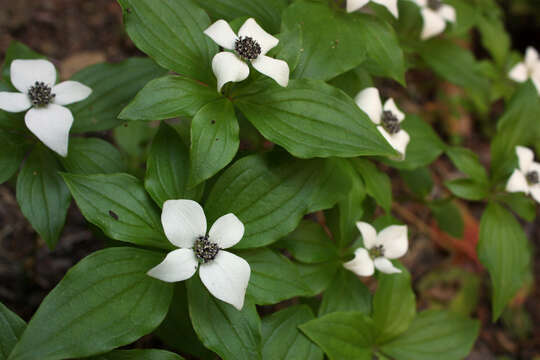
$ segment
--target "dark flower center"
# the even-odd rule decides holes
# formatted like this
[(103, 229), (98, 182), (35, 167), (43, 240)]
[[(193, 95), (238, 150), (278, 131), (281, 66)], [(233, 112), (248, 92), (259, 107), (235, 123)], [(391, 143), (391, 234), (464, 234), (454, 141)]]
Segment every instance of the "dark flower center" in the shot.
[(385, 130), (390, 134), (394, 134), (398, 133), (401, 129), (399, 121), (397, 117), (390, 111), (385, 110), (384, 112), (383, 110), (382, 121), (382, 125)]
[(52, 88), (43, 82), (38, 82), (36, 81), (34, 85), (29, 89), (28, 94), (33, 106), (45, 106), (51, 103), (55, 99), (56, 94), (52, 93)]
[(218, 245), (208, 240), (208, 235), (204, 236), (200, 236), (195, 242), (193, 249), (195, 253), (197, 260), (201, 263), (206, 263), (215, 259), (219, 251)]
[(531, 171), (526, 174), (526, 176), (527, 182), (531, 185), (535, 185), (540, 183), (540, 180), (539, 175), (537, 171)]
[(428, 0), (427, 5), (430, 9), (435, 10), (435, 11), (440, 9), (442, 5), (442, 1), (440, 0)]
[(374, 259), (385, 256), (384, 255), (384, 249), (383, 245), (379, 245), (375, 246), (368, 251), (370, 257), (373, 259)]
[(255, 60), (261, 53), (261, 48), (259, 44), (253, 38), (249, 37), (239, 37), (235, 43), (235, 50), (237, 54), (241, 57), (246, 60)]

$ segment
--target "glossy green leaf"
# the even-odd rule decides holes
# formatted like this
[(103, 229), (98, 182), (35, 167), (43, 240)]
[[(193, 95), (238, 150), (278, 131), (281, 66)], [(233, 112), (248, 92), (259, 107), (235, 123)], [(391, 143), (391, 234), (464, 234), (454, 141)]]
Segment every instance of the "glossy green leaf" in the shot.
[(166, 71), (147, 58), (131, 58), (116, 64), (103, 63), (90, 66), (73, 75), (72, 80), (78, 81), (92, 88), (92, 94), (83, 101), (68, 105), (74, 116), (74, 122), (71, 131), (75, 133), (106, 130), (120, 125), (122, 121), (117, 118), (121, 111), (147, 82), (157, 77), (164, 75)]
[(301, 360), (323, 360), (323, 352), (303, 334), (299, 331), (298, 326), (313, 319), (314, 315), (309, 307), (305, 305), (299, 305), (288, 307), (262, 319), (262, 356), (263, 360), (286, 360), (290, 359)]
[(389, 176), (385, 173), (378, 170), (376, 166), (370, 161), (362, 159), (351, 159), (351, 163), (356, 170), (362, 177), (364, 181), (367, 193), (375, 199), (380, 206), (384, 208), (386, 212), (389, 212), (392, 204), (392, 188)]
[(16, 314), (9, 309), (0, 302), (0, 360), (7, 360), (12, 350), (20, 338), (26, 327), (26, 323)]
[(123, 10), (125, 27), (128, 34), (137, 47), (151, 57), (161, 66), (182, 75), (203, 81), (214, 81), (211, 69), (211, 60), (217, 49), (217, 45), (202, 32), (211, 25), (207, 14), (190, 0), (164, 0), (157, 2), (153, 0), (118, 0)]
[(239, 138), (239, 126), (237, 121), (232, 103), (227, 99), (223, 99), (206, 105), (196, 114), (191, 123), (190, 175), (189, 182), (190, 187), (194, 186), (211, 177), (231, 162), (238, 150), (240, 141)]
[(379, 283), (378, 287), (373, 299), (373, 319), (376, 330), (376, 339), (377, 343), (384, 343), (404, 332), (409, 326), (416, 314), (416, 305), (414, 292), (412, 290), (410, 274), (403, 269), (401, 274), (387, 274), (379, 273), (378, 279)]
[(245, 227), (245, 233), (243, 239), (234, 247), (239, 248), (250, 248), (263, 246), (274, 242), (291, 232), (296, 228), (302, 217), (306, 213), (311, 202), (317, 180), (319, 161), (294, 161), (289, 158), (277, 155), (263, 156), (255, 155), (242, 158), (229, 167), (220, 177), (212, 189), (205, 204), (205, 210), (209, 223), (213, 223), (218, 217), (228, 213), (234, 213), (243, 223)]
[(184, 360), (181, 356), (174, 353), (162, 350), (147, 349), (143, 350), (117, 350), (101, 355), (94, 357), (88, 358), (88, 360)]
[(337, 203), (346, 197), (347, 197), (353, 185), (349, 175), (349, 166), (346, 159), (336, 158), (330, 158), (319, 161), (321, 164), (318, 170), (318, 182), (315, 186), (315, 192), (313, 195), (311, 203), (307, 212), (311, 213), (332, 208)]
[(251, 268), (251, 275), (247, 292), (257, 305), (263, 305), (274, 304), (297, 296), (301, 296), (311, 292), (301, 277), (297, 266), (284, 256), (266, 248), (240, 252), (239, 255), (247, 261)]
[(314, 296), (319, 294), (329, 287), (336, 273), (342, 264), (338, 261), (329, 261), (329, 262), (310, 264), (304, 264), (298, 263), (297, 266), (304, 283), (309, 287), (310, 293), (305, 296)]
[(313, 341), (319, 345), (328, 356), (330, 360), (372, 360), (372, 354), (371, 347), (374, 343), (374, 328), (372, 319), (360, 312), (334, 312), (308, 322), (300, 326), (300, 329)]
[(281, 13), (288, 5), (287, 0), (194, 0), (198, 5), (204, 9), (215, 19), (223, 19), (230, 21), (242, 17), (252, 17), (268, 32), (272, 34), (279, 32), (281, 21)]
[(459, 208), (451, 201), (437, 201), (429, 204), (429, 207), (435, 217), (435, 218), (440, 229), (444, 231), (454, 237), (458, 238), (462, 238), (464, 231), (464, 221)]
[(319, 310), (319, 316), (334, 312), (348, 312), (355, 311), (363, 313), (367, 315), (371, 314), (371, 306), (372, 298), (369, 289), (363, 284), (361, 280), (350, 271), (343, 268), (338, 271), (336, 276), (333, 280), (330, 286), (324, 293), (322, 301)]
[(247, 298), (241, 311), (213, 297), (206, 289), (197, 276), (189, 280), (187, 285), (189, 310), (190, 317), (195, 331), (206, 347), (216, 353), (224, 360), (261, 360), (261, 321), (258, 315), (254, 303)]
[(199, 200), (204, 189), (203, 185), (190, 189), (188, 188), (189, 168), (189, 151), (187, 146), (183, 143), (175, 129), (162, 122), (158, 132), (154, 138), (147, 161), (147, 168), (144, 186), (157, 204), (161, 207), (166, 200), (175, 199), (190, 199)]
[(413, 170), (401, 170), (400, 175), (402, 179), (406, 184), (410, 191), (420, 198), (422, 199), (429, 195), (432, 191), (434, 186), (434, 182), (429, 168), (425, 167), (421, 167)]
[(183, 116), (188, 116), (193, 117), (204, 105), (221, 98), (215, 87), (206, 85), (194, 80), (184, 77), (176, 75), (169, 75), (150, 81), (122, 111), (118, 117), (127, 120), (160, 120), (173, 118)]
[(531, 254), (526, 237), (520, 225), (509, 212), (496, 203), (490, 203), (483, 215), (480, 225), (480, 231), (478, 247), (478, 256), (483, 265), (488, 269), (491, 278), (493, 295), (492, 303), (493, 311), (492, 317), (495, 321), (501, 314), (506, 305), (516, 293), (523, 284), (531, 259)]
[(460, 360), (465, 358), (470, 352), (478, 334), (480, 326), (479, 321), (465, 318), (451, 312), (435, 310), (429, 310), (421, 313), (416, 317), (407, 331), (390, 342), (382, 345), (381, 349), (383, 353), (397, 360), (431, 360), (435, 359), (444, 360)]
[(121, 346), (129, 344), (154, 330), (165, 317), (172, 297), (172, 285), (152, 278), (146, 275), (147, 271), (161, 261), (162, 255), (158, 253), (139, 249), (125, 247), (105, 249), (92, 254), (70, 269), (64, 278), (46, 297), (29, 323), (20, 340), (13, 350), (8, 360), (51, 360), (71, 358), (79, 358), (106, 352)]
[(127, 174), (97, 175), (79, 175), (64, 173), (63, 177), (86, 220), (97, 226), (110, 238), (135, 244), (167, 249), (173, 248), (165, 236), (162, 229), (159, 213), (149, 196), (147, 195), (141, 182), (133, 176)]
[(481, 37), (481, 41), (484, 48), (487, 49), (495, 61), (500, 66), (504, 66), (510, 51), (511, 45), (510, 35), (506, 32), (505, 25), (502, 19), (492, 15), (493, 13), (485, 16), (478, 16), (477, 21), (477, 27)]
[(98, 138), (71, 138), (69, 144), (69, 149), (67, 158), (60, 158), (64, 167), (68, 172), (76, 174), (105, 174), (125, 172), (126, 169), (123, 157), (120, 153), (114, 146), (107, 142)]
[(61, 171), (60, 164), (51, 151), (42, 146), (37, 146), (26, 160), (22, 167), (17, 180), (17, 189), (16, 187), (17, 201), (23, 214), (28, 219), (30, 223), (51, 249), (55, 247), (64, 225), (71, 198), (69, 191), (58, 172)]
[(1, 184), (10, 179), (18, 170), (23, 160), (27, 149), (27, 145), (22, 136), (12, 134), (11, 132), (0, 130), (0, 184)]
[(234, 102), (265, 138), (282, 146), (295, 156), (302, 158), (338, 156), (336, 157), (352, 157), (362, 155), (375, 155), (392, 156), (394, 152), (365, 113), (360, 110), (353, 100), (341, 91), (319, 80), (304, 80), (292, 80), (286, 88), (264, 81), (254, 84), (247, 90), (235, 95)]
[(469, 178), (458, 178), (460, 179), (450, 180), (445, 182), (445, 186), (456, 196), (464, 199), (474, 201), (478, 201), (483, 199), (487, 197), (489, 192), (489, 185), (485, 183), (481, 183)]
[(528, 196), (523, 193), (503, 193), (499, 195), (498, 194), (497, 199), (507, 205), (510, 209), (528, 222), (532, 222), (536, 217), (536, 202), (532, 198)]
[(446, 153), (452, 162), (460, 171), (469, 176), (473, 179), (479, 182), (486, 183), (488, 182), (488, 178), (486, 170), (480, 162), (477, 154), (468, 149), (459, 147), (451, 147), (446, 149)]
[(299, 261), (307, 263), (315, 263), (329, 261), (338, 259), (337, 249), (328, 235), (320, 224), (309, 220), (306, 220), (301, 222), (297, 229), (276, 244), (277, 248), (285, 248), (293, 257)]

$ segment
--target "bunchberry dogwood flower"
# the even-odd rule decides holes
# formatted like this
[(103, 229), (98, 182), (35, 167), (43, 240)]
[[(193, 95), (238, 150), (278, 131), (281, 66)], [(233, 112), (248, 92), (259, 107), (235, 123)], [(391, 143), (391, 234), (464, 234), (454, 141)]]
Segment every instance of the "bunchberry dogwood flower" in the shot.
[(405, 156), (406, 148), (410, 140), (410, 136), (405, 130), (401, 129), (401, 122), (405, 119), (405, 115), (398, 109), (393, 99), (389, 98), (385, 103), (383, 108), (378, 89), (374, 88), (366, 88), (356, 96), (355, 100), (360, 109), (364, 111), (374, 123), (378, 125), (377, 128), (380, 132), (394, 149), (401, 153), (403, 158)]
[(423, 20), (423, 27), (421, 37), (424, 40), (428, 39), (441, 33), (445, 30), (447, 21), (454, 23), (456, 20), (456, 14), (455, 10), (452, 6), (445, 4), (443, 0), (413, 0), (421, 9), (421, 13)]
[(371, 1), (387, 8), (390, 13), (395, 17), (398, 18), (398, 11), (397, 0), (347, 0), (346, 9), (348, 13), (358, 10), (363, 7)]
[(526, 50), (525, 58), (523, 62), (519, 63), (513, 67), (510, 71), (508, 76), (513, 80), (521, 83), (526, 81), (530, 78), (532, 80), (539, 94), (540, 94), (540, 58), (538, 52), (532, 47), (528, 47)]
[(285, 61), (276, 59), (266, 56), (267, 52), (279, 44), (279, 40), (262, 29), (253, 18), (248, 18), (240, 28), (237, 36), (226, 21), (222, 20), (217, 21), (204, 31), (216, 44), (232, 52), (225, 51), (215, 55), (212, 61), (212, 68), (217, 80), (218, 93), (225, 83), (232, 82), (239, 82), (245, 80), (249, 75), (249, 67), (246, 62), (251, 63), (256, 70), (273, 79), (280, 85), (284, 87), (288, 86), (289, 76), (289, 66)]
[(536, 201), (540, 203), (540, 163), (534, 162), (534, 154), (532, 150), (521, 146), (516, 146), (516, 152), (519, 162), (519, 168), (514, 170), (506, 185), (506, 190), (509, 192), (522, 192), (528, 195), (530, 194)]
[(249, 265), (243, 258), (223, 250), (232, 247), (240, 241), (244, 233), (244, 224), (233, 214), (228, 214), (218, 218), (206, 234), (207, 224), (203, 209), (197, 202), (190, 200), (169, 200), (164, 203), (161, 218), (165, 234), (169, 241), (180, 249), (170, 251), (162, 262), (148, 271), (148, 275), (166, 282), (177, 282), (191, 278), (199, 266), (199, 275), (202, 282), (211, 294), (220, 300), (230, 304), (239, 310), (243, 307), (245, 294), (248, 284), (251, 270)]
[(73, 116), (70, 110), (63, 106), (86, 99), (93, 92), (90, 88), (76, 81), (65, 81), (55, 85), (56, 81), (56, 70), (53, 64), (46, 60), (15, 60), (11, 63), (10, 70), (11, 83), (21, 93), (5, 92), (0, 92), (0, 109), (10, 112), (20, 112), (28, 110), (25, 115), (25, 124), (32, 133), (48, 147), (62, 156), (67, 157), (69, 136), (69, 132), (73, 122)]
[(402, 271), (395, 267), (389, 259), (396, 259), (401, 257), (408, 251), (408, 243), (407, 226), (392, 225), (384, 229), (378, 234), (374, 228), (370, 224), (363, 222), (357, 222), (356, 224), (363, 238), (364, 246), (359, 248), (355, 252), (354, 259), (344, 264), (345, 268), (360, 276), (369, 276), (373, 275), (375, 268), (380, 271), (388, 274), (399, 273)]

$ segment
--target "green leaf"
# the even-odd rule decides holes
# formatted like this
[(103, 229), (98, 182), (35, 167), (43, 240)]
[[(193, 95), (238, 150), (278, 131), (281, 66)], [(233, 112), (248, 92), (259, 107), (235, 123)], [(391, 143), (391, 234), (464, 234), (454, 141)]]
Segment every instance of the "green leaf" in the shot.
[(68, 208), (71, 201), (71, 197), (68, 190), (61, 177), (58, 173), (61, 169), (60, 165), (52, 152), (42, 146), (38, 146), (32, 152), (22, 167), (17, 180), (17, 189), (16, 187), (17, 201), (23, 214), (29, 221), (32, 226), (47, 244), (51, 250), (55, 247), (60, 235), (65, 222)]
[(285, 248), (296, 259), (302, 262), (309, 263), (315, 263), (329, 261), (338, 259), (337, 249), (320, 224), (307, 220), (303, 220), (295, 231), (290, 234), (283, 239), (276, 243), (276, 247), (281, 248)]
[(188, 148), (181, 140), (177, 132), (166, 123), (162, 122), (158, 132), (154, 138), (148, 158), (146, 175), (144, 185), (146, 189), (157, 204), (161, 207), (166, 200), (175, 199), (190, 199), (199, 200), (204, 189), (203, 185), (190, 189), (187, 186), (189, 174), (189, 167)]
[(12, 350), (19, 340), (26, 327), (26, 323), (17, 315), (0, 302), (0, 360), (7, 360)]
[(60, 158), (64, 167), (68, 172), (76, 174), (104, 174), (125, 172), (126, 170), (123, 157), (115, 147), (106, 141), (96, 138), (71, 138), (69, 144), (69, 149), (67, 158)]
[(433, 213), (437, 221), (438, 226), (444, 231), (452, 236), (456, 238), (462, 238), (464, 233), (464, 223), (462, 215), (460, 209), (451, 201), (447, 201), (443, 200), (430, 203), (429, 207)]
[(526, 237), (520, 225), (509, 212), (496, 203), (490, 203), (483, 215), (481, 221), (478, 248), (478, 255), (481, 262), (488, 270), (491, 278), (493, 295), (492, 305), (493, 309), (492, 319), (496, 320), (501, 314), (506, 305), (516, 293), (523, 284), (531, 259), (531, 254)]
[(364, 181), (367, 193), (375, 199), (380, 206), (384, 208), (386, 212), (389, 212), (392, 204), (392, 188), (389, 176), (385, 173), (378, 170), (376, 166), (370, 161), (362, 159), (351, 159), (351, 164), (362, 177)]
[(469, 176), (473, 179), (479, 182), (484, 183), (488, 183), (488, 178), (486, 170), (480, 162), (477, 154), (468, 149), (459, 147), (450, 147), (446, 149), (446, 153), (452, 162), (460, 171)]
[(276, 154), (273, 156), (248, 156), (237, 161), (222, 174), (212, 189), (205, 204), (205, 210), (209, 223), (213, 223), (218, 217), (228, 213), (233, 213), (245, 224), (245, 233), (242, 240), (234, 248), (247, 248), (260, 247), (274, 242), (291, 232), (295, 229), (311, 203), (317, 178), (317, 174), (319, 161), (293, 161), (287, 157), (281, 157)]
[(310, 291), (306, 296), (314, 296), (319, 294), (328, 288), (340, 266), (342, 266), (341, 262), (337, 261), (328, 262), (313, 264), (304, 264), (298, 263), (297, 266), (301, 277), (306, 285), (309, 287)]
[(528, 222), (532, 222), (536, 217), (536, 202), (531, 198), (527, 196), (523, 193), (503, 193), (498, 195), (496, 199), (504, 203), (513, 211)]
[(376, 339), (379, 344), (384, 343), (404, 332), (409, 326), (416, 314), (416, 305), (414, 292), (412, 291), (410, 275), (406, 270), (402, 269), (403, 272), (399, 274), (386, 274), (380, 273), (378, 277), (379, 281), (378, 287), (373, 299), (373, 320), (376, 330)]
[(1, 184), (10, 179), (18, 170), (24, 158), (27, 148), (23, 138), (20, 136), (0, 130), (0, 184)]
[(264, 318), (262, 321), (262, 358), (265, 360), (285, 360), (289, 359), (302, 360), (323, 360), (323, 355), (322, 351), (298, 330), (298, 326), (315, 318), (309, 306), (303, 305), (298, 305), (289, 307)]
[(183, 116), (193, 117), (204, 105), (216, 100), (222, 98), (215, 88), (181, 76), (173, 75), (167, 75), (150, 81), (122, 111), (119, 116), (120, 119), (131, 120), (160, 120), (173, 118)]
[(239, 126), (237, 121), (232, 103), (226, 99), (206, 105), (196, 114), (191, 123), (190, 175), (189, 180), (189, 185), (194, 186), (211, 177), (231, 162), (239, 148)]
[(169, 310), (168, 314), (155, 333), (168, 347), (178, 352), (191, 354), (197, 358), (206, 359), (214, 359), (215, 355), (204, 347), (198, 338), (193, 328), (189, 317), (187, 293), (185, 282), (179, 282), (174, 284), (174, 293)]
[(304, 282), (301, 277), (297, 266), (284, 256), (266, 248), (242, 252), (238, 254), (249, 263), (251, 268), (251, 275), (247, 292), (257, 305), (263, 305), (274, 304), (297, 296), (301, 296), (310, 292), (309, 288)]
[(131, 58), (116, 64), (105, 63), (93, 65), (82, 70), (73, 76), (72, 80), (78, 81), (92, 88), (92, 93), (86, 100), (69, 105), (74, 115), (74, 123), (71, 131), (75, 133), (106, 130), (122, 124), (117, 118), (121, 111), (147, 82), (157, 77), (164, 75), (166, 71), (147, 58)]
[(429, 168), (425, 167), (421, 167), (413, 170), (401, 170), (400, 175), (402, 179), (413, 194), (414, 194), (420, 198), (423, 199), (431, 193), (433, 189), (434, 183)]
[(511, 46), (511, 40), (509, 35), (506, 31), (504, 23), (499, 17), (491, 16), (477, 16), (477, 28), (481, 36), (481, 41), (484, 48), (488, 50), (498, 66), (504, 66), (510, 52)]
[(261, 322), (253, 302), (247, 297), (241, 312), (230, 305), (220, 301), (209, 294), (197, 277), (192, 277), (187, 284), (189, 312), (194, 329), (205, 346), (216, 353), (224, 360), (262, 360), (260, 347), (261, 343)]
[(338, 202), (347, 196), (352, 186), (352, 182), (349, 176), (349, 166), (346, 159), (336, 158), (330, 158), (319, 161), (323, 163), (319, 166), (318, 183), (315, 185), (316, 189), (309, 207), (308, 212), (311, 213), (332, 208)]
[(217, 45), (202, 32), (210, 26), (210, 20), (205, 12), (194, 4), (192, 0), (164, 0), (157, 2), (153, 0), (118, 0), (123, 10), (125, 27), (128, 34), (137, 47), (155, 60), (158, 64), (167, 69), (172, 70), (179, 74), (195, 79), (214, 82), (211, 72), (211, 64), (212, 56), (217, 52)]
[(342, 90), (348, 95), (352, 98), (356, 97), (356, 96), (360, 91), (369, 87), (373, 87), (373, 82), (371, 77), (367, 71), (361, 67), (357, 67), (330, 80), (329, 84)]
[(133, 176), (127, 174), (97, 175), (79, 175), (64, 173), (63, 177), (77, 204), (86, 219), (98, 227), (108, 236), (113, 239), (139, 245), (150, 246), (170, 250), (172, 246), (165, 237), (162, 228), (159, 214), (151, 199), (146, 193), (141, 182)]
[(421, 313), (416, 317), (407, 331), (395, 339), (388, 343), (382, 345), (381, 349), (383, 353), (397, 360), (457, 360), (464, 359), (470, 352), (477, 337), (480, 326), (479, 321), (465, 318), (451, 312), (435, 310), (429, 310)]
[(88, 358), (88, 360), (183, 360), (184, 358), (177, 354), (162, 350), (147, 349), (145, 350), (116, 350), (106, 354), (101, 355), (94, 357)]
[(194, 0), (198, 5), (204, 9), (215, 19), (223, 19), (230, 21), (242, 17), (253, 17), (269, 33), (274, 34), (278, 32), (281, 24), (281, 13), (288, 5), (287, 0)]
[[(356, 17), (350, 16), (340, 11), (336, 11), (326, 4), (301, 0), (293, 3), (282, 13), (282, 31), (291, 30), (300, 25), (303, 33), (303, 51), (295, 71), (291, 74), (291, 78), (306, 78), (328, 80), (361, 64), (366, 58), (366, 47), (360, 34), (363, 28)], [(324, 23), (325, 31), (321, 31), (320, 25)]]
[(334, 312), (346, 312), (355, 311), (363, 313), (367, 315), (371, 314), (371, 304), (372, 298), (369, 290), (360, 280), (360, 279), (351, 272), (342, 268), (338, 272), (328, 289), (324, 293), (322, 301), (319, 310), (319, 316)]
[(466, 178), (458, 178), (460, 179), (450, 180), (445, 182), (445, 186), (456, 196), (464, 199), (474, 201), (478, 201), (484, 199), (488, 196), (489, 192), (489, 185), (485, 183), (480, 183), (472, 179)]
[(353, 100), (341, 91), (321, 81), (320, 80), (292, 80), (286, 88), (264, 81), (260, 82), (241, 93), (234, 96), (235, 103), (248, 119), (262, 134), (265, 138), (282, 146), (295, 156), (302, 158), (338, 156), (339, 157), (351, 157), (363, 155), (395, 155), (394, 151), (376, 129), (365, 113), (360, 110)]
[(79, 358), (106, 352), (121, 346), (129, 344), (154, 330), (165, 317), (172, 297), (172, 286), (148, 276), (145, 273), (163, 259), (160, 253), (125, 247), (105, 249), (92, 254), (70, 269), (64, 278), (46, 297), (29, 323), (20, 340), (8, 360), (50, 360), (72, 358)]
[(46, 59), (45, 56), (36, 52), (24, 44), (20, 42), (16, 41), (11, 41), (5, 53), (4, 61), (2, 65), (2, 79), (13, 89), (10, 79), (10, 70), (11, 62), (16, 59)]
[(279, 42), (275, 49), (272, 49), (269, 55), (287, 62), (289, 66), (290, 72), (294, 72), (300, 60), (303, 50), (303, 34), (301, 25), (298, 25), (290, 29), (285, 29), (282, 33), (278, 35)]
[(308, 322), (300, 326), (300, 329), (313, 341), (319, 345), (331, 360), (372, 360), (372, 355), (371, 347), (374, 343), (374, 333), (373, 320), (361, 312), (334, 312)]
[(385, 159), (381, 159), (386, 163), (398, 169), (413, 170), (430, 164), (439, 157), (446, 147), (444, 143), (430, 125), (417, 116), (413, 115), (407, 115), (406, 119), (401, 124), (402, 128), (410, 135), (411, 140), (407, 147), (405, 160), (400, 161), (396, 161)]

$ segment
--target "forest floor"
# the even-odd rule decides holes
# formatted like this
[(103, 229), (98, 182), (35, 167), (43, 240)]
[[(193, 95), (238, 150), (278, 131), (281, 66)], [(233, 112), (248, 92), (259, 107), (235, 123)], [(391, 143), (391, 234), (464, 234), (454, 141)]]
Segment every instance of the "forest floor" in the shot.
[[(499, 359), (502, 355), (509, 359), (540, 359), (540, 215), (534, 223), (524, 225), (534, 250), (534, 277), (527, 288), (520, 292), (501, 320), (494, 324), (490, 322), (489, 281), (487, 275), (475, 259), (474, 245), (477, 240), (479, 208), (466, 203), (461, 204), (466, 226), (464, 239), (456, 240), (441, 232), (428, 211), (415, 202), (403, 202), (393, 207), (393, 214), (411, 225), (411, 250), (403, 262), (411, 271), (420, 307), (449, 305), (463, 286), (460, 275), (469, 274), (478, 281), (478, 290), (466, 301), (478, 303), (471, 313), (482, 321), (482, 329), (474, 350), (467, 359), (482, 360)], [(18, 0), (3, 1), (0, 7), (0, 62), (12, 40), (21, 41), (33, 49), (48, 56), (60, 71), (61, 78), (65, 79), (86, 66), (103, 61), (119, 61), (129, 56), (142, 55), (133, 45), (123, 30), (121, 9), (114, 0)], [(20, 211), (16, 199), (14, 182), (0, 184), (0, 301), (26, 320), (30, 318), (44, 297), (60, 280), (68, 269), (88, 254), (103, 247), (103, 240), (92, 233), (76, 206), (71, 205), (65, 227), (57, 248), (51, 252), (33, 230)], [(460, 136), (466, 145), (474, 150), (485, 164), (489, 164), (489, 140), (481, 135), (471, 116), (465, 112), (458, 118), (449, 119), (441, 115), (444, 111), (435, 99), (427, 99), (411, 102), (404, 109), (436, 115), (439, 121), (435, 129)], [(430, 80), (447, 94), (459, 93), (459, 89), (449, 84), (437, 82), (431, 74), (413, 72), (408, 75), (409, 92), (394, 83), (381, 83), (387, 92), (398, 98), (411, 98), (411, 91), (421, 97), (430, 95), (418, 85)], [(430, 167), (435, 177), (437, 190), (443, 191), (442, 180), (457, 174), (444, 156)], [(407, 193), (403, 184), (397, 182), (393, 184), (396, 200)], [(144, 338), (144, 344), (159, 344), (155, 338)], [(452, 269), (457, 269), (456, 276), (446, 275)], [(521, 37), (517, 43), (521, 47), (525, 40)]]

